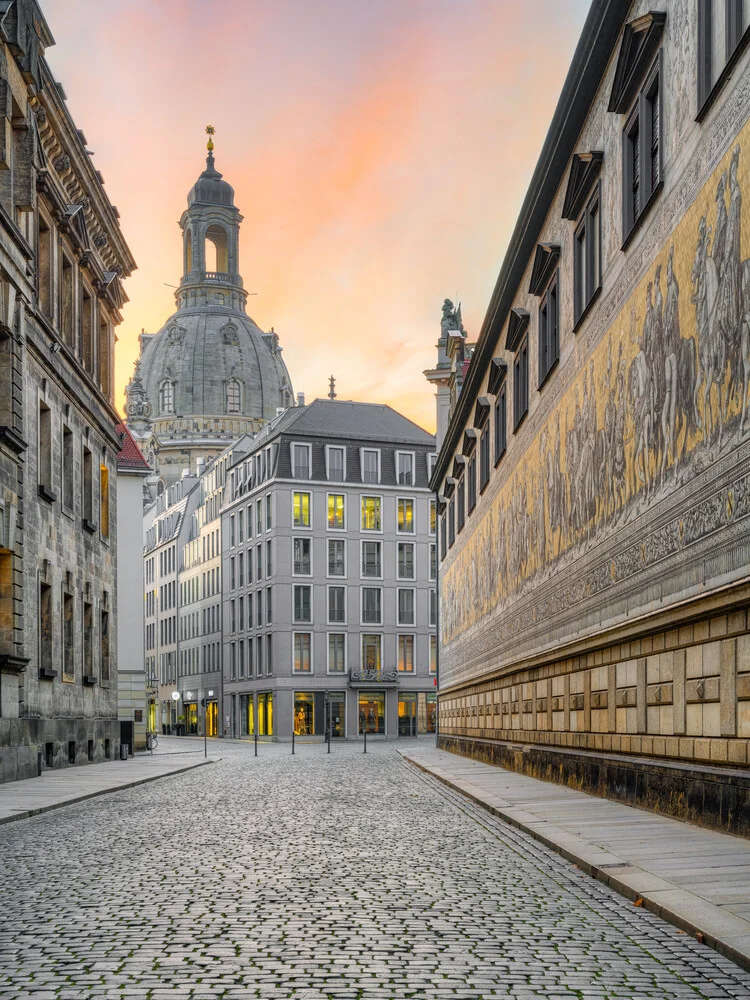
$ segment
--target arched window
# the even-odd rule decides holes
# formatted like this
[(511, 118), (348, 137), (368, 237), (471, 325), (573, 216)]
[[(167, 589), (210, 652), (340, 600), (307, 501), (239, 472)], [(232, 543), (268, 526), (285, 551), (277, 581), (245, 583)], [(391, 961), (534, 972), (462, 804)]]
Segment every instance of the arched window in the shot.
[(239, 381), (235, 379), (232, 379), (226, 383), (226, 412), (230, 414), (235, 413), (240, 413), (241, 409), (241, 387)]
[(166, 379), (161, 382), (159, 389), (159, 408), (161, 413), (174, 413), (174, 382), (170, 379)]
[(185, 273), (192, 271), (193, 265), (192, 242), (192, 235), (191, 230), (187, 228), (185, 236)]
[(205, 236), (204, 254), (206, 272), (227, 273), (229, 269), (228, 262), (228, 239), (226, 230), (220, 226), (215, 224), (208, 227)]

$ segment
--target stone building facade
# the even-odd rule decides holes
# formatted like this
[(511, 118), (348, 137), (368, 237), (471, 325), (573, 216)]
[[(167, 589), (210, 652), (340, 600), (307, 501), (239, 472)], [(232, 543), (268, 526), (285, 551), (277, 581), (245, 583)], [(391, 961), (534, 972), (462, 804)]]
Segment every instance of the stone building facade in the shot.
[(282, 358), (279, 337), (273, 330), (264, 333), (246, 313), (247, 294), (239, 268), (239, 235), (242, 216), (234, 203), (234, 191), (216, 169), (210, 140), (207, 166), (188, 195), (188, 205), (179, 222), (183, 235), (183, 274), (175, 294), (177, 310), (157, 334), (141, 334), (141, 350), (131, 381), (127, 387), (126, 421), (156, 474), (155, 493), (180, 479), (185, 469), (197, 475), (199, 459), (204, 465), (242, 435), (255, 432), (280, 409), (295, 404), (290, 377)]
[(293, 736), (355, 738), (366, 732), (373, 736), (415, 736), (435, 730), (436, 619), (437, 615), (435, 507), (427, 486), (434, 453), (434, 438), (388, 406), (319, 399), (306, 406), (289, 409), (251, 441), (249, 450), (228, 467), (222, 512), (223, 714), (226, 732), (239, 737), (255, 735), (288, 741)]
[(113, 398), (114, 333), (125, 297), (121, 281), (135, 266), (99, 174), (66, 106), (63, 86), (55, 81), (43, 52), (54, 41), (36, 1), (17, 0), (0, 5), (0, 107), (4, 124), (0, 146), (0, 480), (0, 781), (34, 775), (38, 769), (113, 757), (118, 747), (116, 643), (116, 460), (120, 447)]
[(461, 394), (455, 402), (433, 481), (441, 511), (440, 745), (656, 808), (748, 833), (749, 784), (736, 770), (748, 765), (750, 742), (750, 526), (747, 399), (750, 368), (750, 46), (748, 5), (684, 0), (623, 3), (594, 0), (494, 291)]

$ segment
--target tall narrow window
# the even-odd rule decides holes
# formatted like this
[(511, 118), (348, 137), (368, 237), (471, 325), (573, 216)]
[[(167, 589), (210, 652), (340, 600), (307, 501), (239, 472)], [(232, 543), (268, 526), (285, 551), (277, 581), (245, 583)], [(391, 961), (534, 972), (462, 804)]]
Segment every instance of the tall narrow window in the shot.
[(174, 412), (174, 383), (171, 379), (166, 379), (161, 382), (159, 389), (159, 406), (160, 412), (165, 414)]
[(378, 624), (382, 623), (382, 590), (378, 587), (362, 587), (362, 609), (361, 614), (363, 623)]
[(472, 454), (467, 464), (467, 498), (468, 502), (467, 513), (471, 513), (476, 505), (477, 490), (476, 479), (476, 454)]
[(327, 450), (328, 466), (328, 479), (331, 481), (340, 482), (344, 480), (344, 459), (345, 451), (343, 447), (337, 447), (329, 446)]
[(454, 544), (456, 532), (455, 519), (455, 503), (454, 499), (450, 499), (448, 506), (448, 542), (450, 547)]
[(93, 606), (90, 602), (84, 601), (83, 604), (83, 675), (89, 678), (93, 678), (94, 672), (93, 647)]
[(525, 337), (514, 358), (513, 367), (514, 383), (513, 387), (514, 417), (514, 428), (518, 426), (528, 410), (528, 341)]
[(381, 644), (382, 636), (375, 634), (362, 634), (362, 664), (363, 670), (369, 673), (378, 673), (381, 668)]
[(294, 671), (309, 673), (311, 669), (311, 633), (294, 633), (293, 643), (294, 657)]
[(40, 583), (39, 590), (39, 654), (40, 660), (39, 665), (41, 670), (50, 674), (53, 670), (53, 596), (52, 587), (45, 583)]
[(63, 506), (72, 512), (74, 501), (74, 454), (73, 433), (67, 426), (63, 426), (62, 447), (62, 498)]
[(62, 680), (70, 683), (75, 680), (74, 643), (74, 600), (73, 595), (63, 588), (62, 593)]
[(99, 484), (100, 490), (100, 532), (103, 538), (109, 538), (110, 528), (109, 522), (110, 512), (109, 483), (109, 472), (107, 467), (103, 462), (100, 466), (100, 480)]
[(626, 122), (623, 134), (623, 161), (624, 167), (623, 190), (623, 239), (627, 239), (661, 185), (662, 178), (661, 161), (661, 109), (660, 86), (660, 60), (657, 58)]
[(715, 92), (721, 88), (716, 86), (729, 72), (750, 39), (750, 2), (746, 0), (698, 0), (698, 91), (699, 119), (703, 116)]
[[(105, 605), (100, 612), (100, 671), (101, 681), (105, 683), (109, 682), (110, 676), (110, 647), (109, 624), (109, 611)], [(105, 592), (104, 600), (106, 603), (107, 597)]]
[(429, 534), (435, 535), (437, 531), (437, 504), (435, 500), (431, 498), (429, 508)]
[(343, 624), (346, 620), (345, 599), (346, 589), (342, 586), (330, 586), (328, 589), (328, 622), (334, 624)]
[(328, 636), (328, 673), (344, 673), (345, 669), (345, 645), (346, 635), (343, 633), (330, 633)]
[(465, 521), (465, 514), (466, 506), (465, 502), (466, 488), (465, 479), (462, 473), (458, 480), (456, 492), (457, 529), (459, 533), (463, 528)]
[(294, 585), (294, 606), (293, 610), (295, 622), (312, 622), (311, 607), (311, 587), (308, 585)]
[(600, 232), (599, 187), (588, 203), (579, 221), (575, 232), (574, 255), (574, 324), (578, 324), (584, 312), (601, 286)]
[(45, 497), (54, 500), (55, 496), (52, 490), (52, 414), (50, 408), (44, 403), (40, 401), (38, 415), (38, 486)]
[(559, 317), (558, 294), (558, 277), (557, 272), (549, 284), (541, 299), (539, 310), (538, 343), (539, 347), (539, 387), (541, 387), (559, 358)]
[(84, 284), (81, 295), (81, 321), (82, 361), (87, 372), (94, 373), (94, 339), (95, 335), (94, 324), (94, 298)]
[(309, 479), (311, 474), (310, 451), (310, 445), (304, 444), (293, 444), (293, 472), (294, 478), (301, 479)]
[(407, 498), (399, 498), (397, 501), (397, 532), (413, 533), (415, 529), (414, 524), (414, 500)]
[(99, 337), (97, 355), (97, 360), (99, 376), (99, 384), (105, 396), (110, 399), (112, 398), (112, 373), (111, 354), (113, 347), (113, 338), (110, 324), (107, 318), (102, 312), (100, 307), (99, 330)]
[(490, 474), (490, 431), (489, 424), (486, 424), (482, 430), (480, 438), (480, 492), (482, 492), (488, 483)]
[(381, 561), (381, 543), (373, 541), (362, 541), (362, 577), (380, 578), (382, 576)]
[(73, 314), (74, 276), (73, 266), (68, 257), (62, 253), (60, 289), (60, 328), (65, 342), (69, 347), (74, 348), (74, 318)]
[[(293, 493), (293, 527), (310, 527), (310, 493)], [(262, 531), (262, 522), (259, 526), (259, 532)], [(258, 506), (260, 514), (260, 502)]]
[(307, 537), (303, 538), (295, 537), (293, 540), (293, 573), (296, 575), (311, 575), (311, 539)]
[(398, 610), (398, 615), (397, 620), (399, 625), (410, 624), (415, 624), (415, 611), (414, 590), (410, 589), (399, 589), (397, 598)]
[(414, 544), (399, 542), (397, 545), (397, 577), (400, 579), (414, 579), (415, 572), (414, 553)]
[(230, 379), (226, 384), (226, 412), (229, 414), (237, 414), (241, 412), (241, 389), (239, 381), (235, 379)]
[(84, 446), (82, 453), (82, 516), (84, 527), (91, 531), (95, 530), (95, 524), (93, 520), (93, 456), (91, 451)]
[(38, 242), (38, 252), (39, 256), (37, 264), (39, 303), (41, 309), (48, 319), (52, 319), (52, 233), (50, 228), (40, 215), (39, 217)]
[(414, 635), (398, 635), (398, 671), (411, 673), (414, 672)]
[(361, 500), (362, 508), (362, 519), (361, 526), (362, 530), (366, 530), (381, 531), (381, 501), (380, 497), (363, 496)]
[(494, 461), (496, 465), (506, 450), (507, 425), (506, 420), (506, 388), (504, 382), (497, 394), (494, 407)]
[(414, 485), (414, 455), (411, 453), (406, 453), (396, 452), (397, 468), (397, 481), (398, 485), (405, 485), (409, 486)]
[(362, 482), (373, 484), (380, 482), (379, 467), (379, 462), (380, 456), (379, 451), (370, 449), (363, 449), (361, 453), (362, 457)]
[(345, 565), (345, 543), (343, 539), (328, 539), (328, 576), (335, 577), (345, 576), (346, 572)]
[(344, 495), (336, 494), (329, 494), (327, 499), (328, 507), (328, 527), (332, 529), (343, 529), (345, 526), (345, 499)]

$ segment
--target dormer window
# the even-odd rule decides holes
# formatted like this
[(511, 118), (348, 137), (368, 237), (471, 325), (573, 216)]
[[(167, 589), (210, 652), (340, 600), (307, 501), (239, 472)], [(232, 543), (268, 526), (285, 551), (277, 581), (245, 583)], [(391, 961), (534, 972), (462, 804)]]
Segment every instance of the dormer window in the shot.
[(174, 404), (174, 381), (170, 379), (165, 379), (160, 383), (159, 390), (159, 409), (161, 414), (175, 413)]
[(241, 411), (241, 389), (240, 382), (236, 379), (230, 379), (226, 384), (226, 412), (229, 414), (239, 414)]
[(414, 486), (414, 453), (408, 452), (396, 452), (397, 480), (398, 485)]
[(376, 484), (380, 482), (380, 451), (373, 449), (361, 449), (361, 462), (362, 482), (370, 484)]
[(299, 479), (309, 479), (311, 474), (311, 446), (308, 444), (300, 444), (296, 443), (292, 445), (292, 473), (294, 478)]

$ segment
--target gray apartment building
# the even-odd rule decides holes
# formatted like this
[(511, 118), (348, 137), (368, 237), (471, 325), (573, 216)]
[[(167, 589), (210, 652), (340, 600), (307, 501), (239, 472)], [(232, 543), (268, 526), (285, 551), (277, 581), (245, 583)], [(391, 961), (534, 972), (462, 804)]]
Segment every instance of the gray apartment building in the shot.
[(436, 619), (437, 612), (435, 510), (428, 486), (435, 451), (435, 438), (386, 405), (315, 399), (311, 404), (286, 410), (251, 440), (249, 450), (228, 468), (222, 512), (224, 721), (227, 734), (241, 737), (255, 734), (285, 740), (298, 736), (353, 738), (363, 733), (391, 737), (431, 732), (435, 729)]

